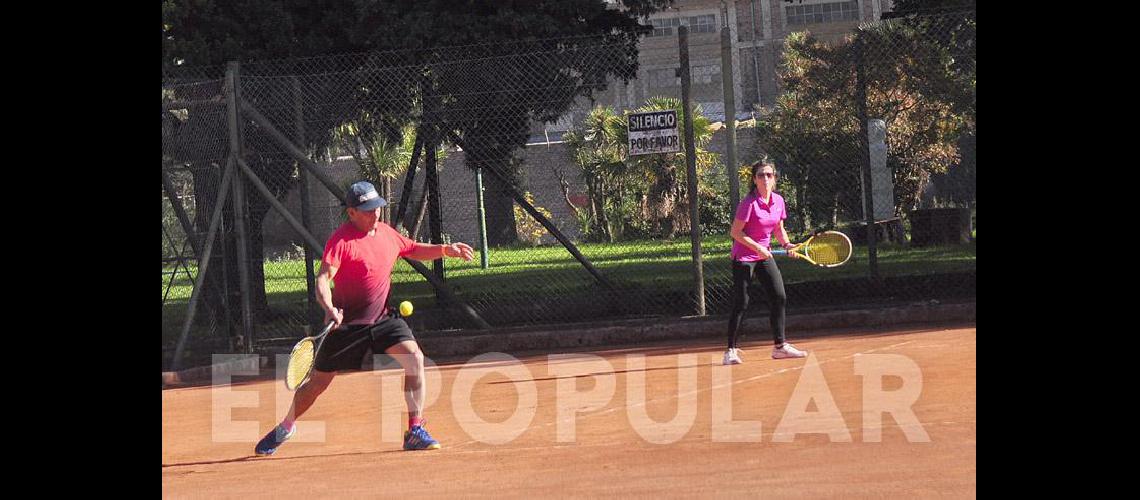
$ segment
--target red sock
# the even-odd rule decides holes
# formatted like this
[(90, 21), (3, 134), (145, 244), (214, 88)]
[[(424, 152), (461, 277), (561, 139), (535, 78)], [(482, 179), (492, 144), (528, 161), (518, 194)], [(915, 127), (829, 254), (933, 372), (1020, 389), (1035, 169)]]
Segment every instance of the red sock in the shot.
[(410, 417), (409, 420), (409, 428), (417, 426), (422, 426), (423, 422), (424, 424), (424, 419), (421, 417)]

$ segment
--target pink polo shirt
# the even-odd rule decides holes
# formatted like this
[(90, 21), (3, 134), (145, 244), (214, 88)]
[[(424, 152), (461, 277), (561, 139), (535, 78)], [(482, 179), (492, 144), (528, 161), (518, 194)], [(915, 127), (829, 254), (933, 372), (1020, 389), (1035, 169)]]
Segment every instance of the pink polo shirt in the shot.
[[(763, 247), (770, 247), (771, 234), (787, 216), (784, 200), (779, 194), (772, 192), (768, 204), (764, 203), (757, 195), (748, 195), (740, 202), (734, 219), (745, 222), (743, 232)], [(734, 239), (731, 251), (731, 258), (738, 261), (747, 262), (763, 260), (761, 256), (748, 247), (742, 244)]]

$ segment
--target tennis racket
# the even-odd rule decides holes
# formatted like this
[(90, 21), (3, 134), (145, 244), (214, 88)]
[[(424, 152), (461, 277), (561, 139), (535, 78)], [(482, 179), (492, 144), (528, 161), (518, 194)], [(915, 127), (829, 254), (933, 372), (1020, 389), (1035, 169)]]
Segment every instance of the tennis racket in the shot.
[(846, 235), (837, 231), (826, 231), (815, 234), (799, 245), (795, 245), (791, 251), (787, 249), (771, 250), (772, 255), (783, 255), (794, 254), (814, 265), (825, 267), (835, 267), (846, 263), (852, 255), (852, 243)]
[(315, 362), (317, 352), (325, 337), (333, 328), (335, 321), (330, 321), (319, 335), (305, 338), (296, 343), (291, 353), (285, 379), (286, 388), (291, 391), (295, 391), (309, 381)]

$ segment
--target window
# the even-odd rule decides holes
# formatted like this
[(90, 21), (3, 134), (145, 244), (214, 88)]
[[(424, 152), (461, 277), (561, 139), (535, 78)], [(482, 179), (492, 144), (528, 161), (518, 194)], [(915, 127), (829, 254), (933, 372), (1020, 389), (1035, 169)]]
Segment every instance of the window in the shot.
[[(650, 88), (660, 88), (677, 87), (681, 86), (681, 82), (677, 68), (664, 68), (662, 69), (652, 69), (648, 70), (646, 75), (648, 82)], [(695, 64), (690, 67), (690, 77), (692, 85), (709, 84), (714, 84), (719, 85), (722, 80), (720, 64), (708, 65), (697, 65)]]
[(649, 36), (653, 37), (668, 36), (673, 36), (677, 34), (676, 28), (683, 25), (690, 27), (690, 33), (714, 33), (718, 31), (718, 28), (715, 14), (706, 15), (692, 16), (682, 18), (660, 19), (651, 19), (650, 22), (654, 27), (653, 31)]
[(700, 16), (687, 17), (688, 24), (691, 33), (712, 33), (717, 31), (716, 20), (715, 15), (702, 15)]
[(673, 36), (676, 32), (675, 28), (680, 26), (680, 20), (675, 18), (673, 19), (655, 19), (651, 20), (651, 23), (654, 27), (653, 33), (648, 36)]
[(785, 7), (788, 25), (800, 25), (855, 20), (859, 20), (858, 4), (857, 0), (852, 1), (790, 6)]
[(692, 84), (712, 84), (721, 82), (721, 67), (718, 65), (693, 65), (690, 69), (690, 76)]

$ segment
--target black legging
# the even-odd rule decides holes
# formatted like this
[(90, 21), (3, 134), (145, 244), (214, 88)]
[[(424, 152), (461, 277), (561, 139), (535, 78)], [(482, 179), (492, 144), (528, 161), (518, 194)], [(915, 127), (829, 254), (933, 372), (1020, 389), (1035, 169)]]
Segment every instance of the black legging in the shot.
[(753, 279), (757, 279), (763, 284), (770, 310), (769, 320), (776, 346), (785, 343), (785, 334), (784, 329), (786, 296), (782, 276), (776, 263), (772, 258), (763, 261), (743, 262), (732, 260), (733, 282), (733, 306), (730, 318), (728, 336), (728, 348), (736, 348), (739, 327), (749, 304), (748, 286), (752, 283)]

